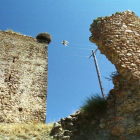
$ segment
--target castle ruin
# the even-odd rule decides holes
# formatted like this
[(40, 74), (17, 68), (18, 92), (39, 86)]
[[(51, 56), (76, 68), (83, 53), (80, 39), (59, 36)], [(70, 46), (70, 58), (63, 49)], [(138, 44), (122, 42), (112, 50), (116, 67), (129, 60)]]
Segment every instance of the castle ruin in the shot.
[[(107, 100), (106, 98), (107, 104), (107, 111), (100, 116), (99, 115), (92, 118), (92, 120), (88, 122), (84, 117), (80, 111), (78, 111), (74, 114), (60, 120), (56, 126), (52, 129), (52, 135), (56, 138), (61, 136), (61, 138), (66, 137), (71, 139), (69, 140), (131, 140), (140, 140), (140, 21), (139, 17), (135, 15), (135, 13), (128, 10), (123, 12), (117, 12), (109, 16), (104, 17), (100, 17), (94, 20), (90, 27), (91, 34), (90, 38), (89, 38), (91, 42), (95, 43), (102, 54), (103, 54), (115, 65), (117, 72), (112, 78), (114, 87), (109, 93)], [(63, 133), (58, 129), (63, 128)]]
[(22, 35), (15, 33), (0, 31), (0, 122), (12, 123), (27, 122), (45, 122), (46, 118), (46, 110), (47, 88), (47, 77), (48, 63), (47, 46), (50, 42), (41, 41), (41, 38), (37, 39), (27, 36)]

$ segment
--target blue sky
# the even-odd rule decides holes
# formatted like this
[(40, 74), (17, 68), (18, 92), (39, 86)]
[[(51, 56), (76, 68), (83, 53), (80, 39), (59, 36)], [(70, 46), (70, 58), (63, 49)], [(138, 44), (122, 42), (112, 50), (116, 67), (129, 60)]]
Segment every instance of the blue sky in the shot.
[[(118, 11), (122, 12), (128, 10), (134, 11), (136, 15), (140, 16), (140, 12), (139, 8), (140, 2), (139, 0), (77, 0), (0, 0), (0, 30), (5, 30), (8, 28), (26, 35), (36, 37), (37, 34), (41, 32), (46, 32), (50, 33), (52, 37), (52, 41), (48, 48), (48, 93), (47, 110), (47, 123), (58, 120), (63, 117), (67, 116), (78, 110), (85, 98), (95, 93), (99, 93), (101, 95), (99, 84), (93, 59), (86, 57), (91, 55), (91, 49), (96, 49), (96, 44), (90, 43), (89, 38), (91, 34), (89, 30), (90, 26), (94, 20), (98, 17), (102, 17), (110, 15)], [(97, 50), (97, 57), (102, 78), (106, 94), (113, 88), (112, 82), (103, 77), (109, 77), (110, 73), (115, 71), (115, 67), (107, 60), (105, 56), (101, 54)], [(63, 46), (61, 42), (64, 40), (70, 41), (68, 47)]]

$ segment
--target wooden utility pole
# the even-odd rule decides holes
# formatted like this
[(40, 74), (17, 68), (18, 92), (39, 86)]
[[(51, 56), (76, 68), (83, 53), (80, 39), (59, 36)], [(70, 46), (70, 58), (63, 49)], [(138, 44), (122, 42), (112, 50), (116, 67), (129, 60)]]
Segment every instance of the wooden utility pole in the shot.
[(92, 56), (93, 56), (96, 69), (98, 77), (99, 82), (102, 95), (103, 99), (105, 99), (105, 95), (102, 81), (99, 69), (97, 61), (95, 52), (97, 51), (97, 48), (94, 52), (94, 50), (92, 50), (92, 54), (89, 58)]

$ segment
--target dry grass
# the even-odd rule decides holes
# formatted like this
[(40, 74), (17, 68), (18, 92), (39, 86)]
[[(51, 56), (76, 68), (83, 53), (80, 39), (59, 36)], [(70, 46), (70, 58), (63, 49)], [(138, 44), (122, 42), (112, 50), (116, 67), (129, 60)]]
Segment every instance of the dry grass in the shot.
[(20, 32), (16, 32), (11, 29), (7, 28), (7, 30), (6, 31), (11, 33), (22, 34)]
[(140, 135), (140, 126), (138, 126), (129, 130), (128, 134), (131, 134)]
[(2, 135), (9, 136), (10, 140), (15, 139), (15, 137), (18, 137), (24, 139), (30, 139), (34, 137), (35, 138), (37, 139), (35, 140), (42, 140), (43, 136), (45, 140), (45, 138), (49, 138), (49, 135), (51, 130), (53, 126), (53, 123), (51, 124), (34, 123), (25, 124), (21, 123), (22, 124), (0, 124), (0, 135)]

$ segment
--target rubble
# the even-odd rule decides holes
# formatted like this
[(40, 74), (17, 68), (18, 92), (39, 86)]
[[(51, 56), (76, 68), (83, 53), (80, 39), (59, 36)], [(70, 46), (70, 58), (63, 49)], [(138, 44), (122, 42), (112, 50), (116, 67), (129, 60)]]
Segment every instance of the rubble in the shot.
[(124, 12), (117, 12), (110, 16), (97, 18), (91, 25), (90, 30), (91, 32), (90, 41), (96, 44), (101, 53), (105, 55), (115, 66), (117, 70), (117, 74), (113, 75), (112, 79), (113, 79), (114, 88), (110, 91), (107, 99), (108, 103), (107, 111), (107, 115), (100, 118), (98, 116), (92, 120), (88, 120), (83, 117), (81, 113), (78, 113), (75, 117), (75, 114), (70, 117), (65, 118), (61, 119), (60, 123), (64, 132), (69, 136), (70, 136), (70, 140), (130, 140), (140, 140), (140, 126), (139, 128), (140, 120), (140, 71), (140, 65), (139, 60), (140, 62), (140, 40), (139, 36), (140, 32), (140, 19), (135, 14), (129, 10)]

